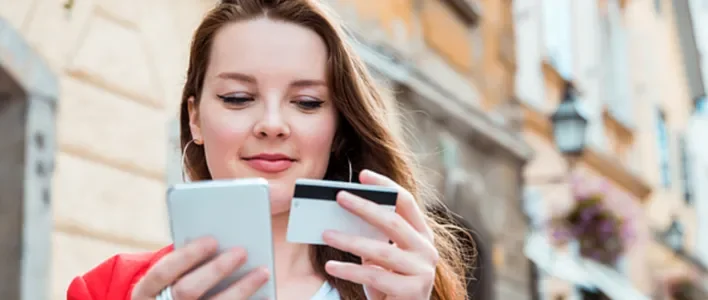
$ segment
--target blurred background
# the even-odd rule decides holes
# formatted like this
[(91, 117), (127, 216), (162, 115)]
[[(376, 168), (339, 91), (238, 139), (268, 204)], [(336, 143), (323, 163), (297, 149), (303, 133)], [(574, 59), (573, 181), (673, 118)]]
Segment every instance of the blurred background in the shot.
[[(355, 48), (382, 84), (395, 93), (391, 120), (408, 140), (426, 169), (423, 175), (474, 236), (477, 248), (477, 266), (470, 266), (472, 299), (708, 299), (708, 149), (706, 91), (708, 84), (708, 0), (327, 0), (346, 22), (358, 41)], [(0, 0), (0, 299), (64, 299), (69, 280), (118, 252), (150, 251), (170, 243), (163, 197), (168, 184), (181, 181), (177, 113), (192, 31), (215, 0)]]

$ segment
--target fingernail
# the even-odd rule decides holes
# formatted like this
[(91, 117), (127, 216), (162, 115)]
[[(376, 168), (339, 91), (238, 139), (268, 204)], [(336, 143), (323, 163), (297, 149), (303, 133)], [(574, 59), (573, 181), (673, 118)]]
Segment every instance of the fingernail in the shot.
[(384, 176), (376, 172), (369, 169), (366, 169), (362, 171), (364, 173), (369, 176), (372, 176), (377, 177)]
[(258, 275), (257, 275), (260, 282), (264, 282), (267, 281), (270, 276), (270, 272), (266, 267), (262, 267), (258, 269)]
[(372, 171), (367, 169), (363, 169), (365, 170), (362, 170), (360, 174), (364, 176), (371, 176), (375, 174), (376, 173)]
[(329, 260), (331, 261), (327, 261), (325, 265), (325, 268), (331, 271), (337, 271), (342, 266), (341, 262), (334, 260)]

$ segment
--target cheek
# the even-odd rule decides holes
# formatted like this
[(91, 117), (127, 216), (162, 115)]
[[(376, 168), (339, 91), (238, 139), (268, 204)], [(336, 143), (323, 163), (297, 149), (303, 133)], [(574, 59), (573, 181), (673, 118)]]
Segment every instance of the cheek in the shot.
[(203, 137), (205, 141), (205, 153), (208, 166), (214, 178), (230, 177), (234, 175), (229, 171), (227, 162), (231, 160), (236, 156), (238, 151), (242, 146), (250, 133), (251, 129), (250, 122), (246, 122), (243, 116), (236, 116), (225, 113), (214, 114), (202, 119), (203, 121), (201, 125)]
[(243, 118), (236, 116), (229, 118), (208, 119), (203, 125), (202, 128), (204, 138), (209, 140), (210, 143), (215, 145), (241, 143), (238, 141), (244, 139), (246, 135), (250, 133), (250, 125)]
[(336, 129), (336, 121), (334, 117), (329, 116), (316, 121), (318, 122), (303, 123), (298, 129), (298, 135), (300, 139), (301, 146), (297, 147), (301, 150), (301, 155), (306, 156), (318, 164), (318, 169), (322, 168), (326, 169), (329, 158)]

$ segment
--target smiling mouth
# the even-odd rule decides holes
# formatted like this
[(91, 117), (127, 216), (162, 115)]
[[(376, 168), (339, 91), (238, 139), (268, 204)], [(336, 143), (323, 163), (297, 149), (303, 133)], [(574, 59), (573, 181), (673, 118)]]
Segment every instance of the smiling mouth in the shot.
[(243, 158), (247, 165), (256, 170), (261, 172), (268, 173), (279, 173), (285, 171), (291, 167), (296, 160), (284, 155), (274, 154), (262, 154), (251, 157)]

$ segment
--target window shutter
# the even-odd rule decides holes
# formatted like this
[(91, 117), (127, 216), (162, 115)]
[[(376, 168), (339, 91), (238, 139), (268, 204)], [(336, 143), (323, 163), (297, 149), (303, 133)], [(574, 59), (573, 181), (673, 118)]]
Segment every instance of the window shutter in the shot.
[(693, 189), (692, 166), (690, 154), (687, 145), (686, 136), (682, 134), (679, 137), (679, 147), (681, 170), (681, 177), (683, 184), (683, 197), (686, 204), (691, 205), (693, 202)]
[(522, 101), (526, 102), (532, 106), (542, 110), (545, 103), (544, 86), (542, 67), (543, 47), (541, 43), (542, 39), (541, 11), (540, 2), (536, 0), (524, 0), (522, 1), (514, 1), (514, 20), (516, 45), (517, 67), (515, 86), (515, 91), (518, 98)]

